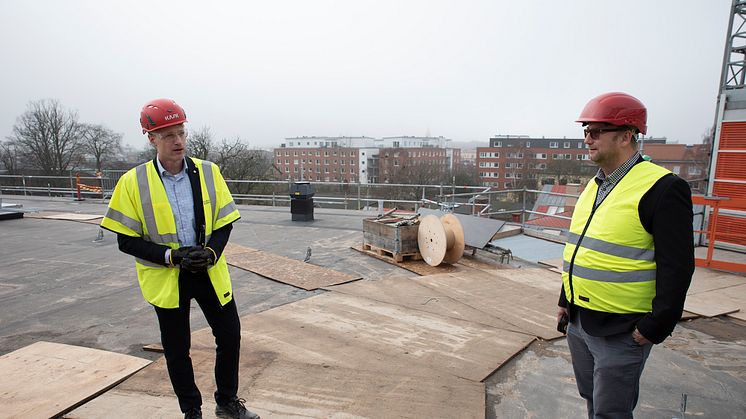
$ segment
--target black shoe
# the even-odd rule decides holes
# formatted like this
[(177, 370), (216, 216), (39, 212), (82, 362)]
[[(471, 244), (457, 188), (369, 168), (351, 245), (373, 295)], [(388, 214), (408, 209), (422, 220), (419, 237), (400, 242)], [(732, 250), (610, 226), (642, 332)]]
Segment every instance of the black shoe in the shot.
[(202, 419), (202, 413), (200, 408), (193, 408), (184, 413), (185, 414), (184, 419)]
[(238, 398), (234, 398), (233, 400), (223, 405), (216, 405), (215, 413), (218, 418), (241, 419), (260, 419), (260, 416), (253, 412), (247, 410), (244, 404), (246, 400)]

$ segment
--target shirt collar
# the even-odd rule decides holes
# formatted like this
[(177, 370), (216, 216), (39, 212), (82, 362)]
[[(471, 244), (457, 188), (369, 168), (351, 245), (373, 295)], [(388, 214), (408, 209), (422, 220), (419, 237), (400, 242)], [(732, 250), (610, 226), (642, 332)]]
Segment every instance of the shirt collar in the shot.
[(172, 176), (179, 177), (185, 174), (186, 174), (187, 165), (186, 158), (185, 156), (184, 158), (183, 165), (181, 171), (175, 175), (173, 175), (164, 168), (160, 161), (158, 157), (156, 155), (156, 160), (159, 172), (162, 176)]
[(600, 167), (598, 170), (596, 176), (597, 182), (606, 182), (615, 183), (619, 181), (634, 165), (640, 157), (639, 151), (636, 151), (632, 156), (619, 167), (607, 176)]

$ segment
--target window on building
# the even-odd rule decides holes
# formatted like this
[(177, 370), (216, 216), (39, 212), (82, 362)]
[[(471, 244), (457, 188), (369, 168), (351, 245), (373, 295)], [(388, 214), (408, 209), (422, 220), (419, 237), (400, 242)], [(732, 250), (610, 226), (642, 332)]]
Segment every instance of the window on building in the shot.
[(526, 148), (530, 148), (531, 147), (531, 143), (530, 141), (526, 141), (525, 146)]
[(681, 166), (677, 165), (673, 166), (672, 172), (677, 175), (681, 174), (680, 173)]
[(572, 158), (571, 154), (565, 154), (564, 157), (565, 160), (571, 160)]
[(550, 148), (558, 148), (558, 142), (550, 142), (549, 144)]
[(564, 142), (563, 144), (563, 148), (570, 148), (570, 144), (572, 143), (569, 142)]

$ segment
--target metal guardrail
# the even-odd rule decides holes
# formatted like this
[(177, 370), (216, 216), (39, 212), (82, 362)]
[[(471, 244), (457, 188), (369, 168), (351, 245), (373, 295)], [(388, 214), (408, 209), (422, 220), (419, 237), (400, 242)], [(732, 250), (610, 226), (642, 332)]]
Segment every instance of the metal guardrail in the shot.
[[(515, 189), (495, 191), (483, 186), (430, 185), (424, 184), (374, 184), (331, 182), (314, 182), (315, 189), (314, 204), (321, 207), (346, 209), (395, 208), (417, 211), (421, 207), (440, 207), (447, 211), (453, 211), (460, 207), (468, 207), (473, 215), (523, 222), (532, 214), (562, 218), (566, 217), (533, 211), (534, 194), (546, 194), (546, 192), (521, 189)], [(11, 195), (62, 197), (76, 198), (75, 175), (72, 171), (69, 176), (0, 175), (0, 194)], [(259, 205), (290, 206), (289, 181), (249, 180), (225, 179), (237, 203)], [(105, 200), (110, 197), (118, 180), (126, 171), (108, 170), (103, 172), (101, 177), (81, 176), (81, 183), (102, 187), (102, 193), (80, 190), (83, 198)], [(513, 214), (520, 214), (520, 220), (514, 220)], [(550, 193), (556, 195), (577, 197), (573, 195)]]

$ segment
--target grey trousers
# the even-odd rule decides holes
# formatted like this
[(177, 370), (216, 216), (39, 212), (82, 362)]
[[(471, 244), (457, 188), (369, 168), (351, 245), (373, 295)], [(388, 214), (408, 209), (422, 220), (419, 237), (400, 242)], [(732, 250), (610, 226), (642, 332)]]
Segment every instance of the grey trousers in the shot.
[(567, 339), (572, 359), (573, 368), (579, 392), (587, 403), (588, 415), (589, 419), (633, 418), (633, 411), (637, 403), (639, 394), (639, 380), (653, 344), (648, 344), (641, 346), (634, 341), (630, 332), (604, 337), (589, 336), (583, 329), (578, 315), (574, 317), (568, 328)]

